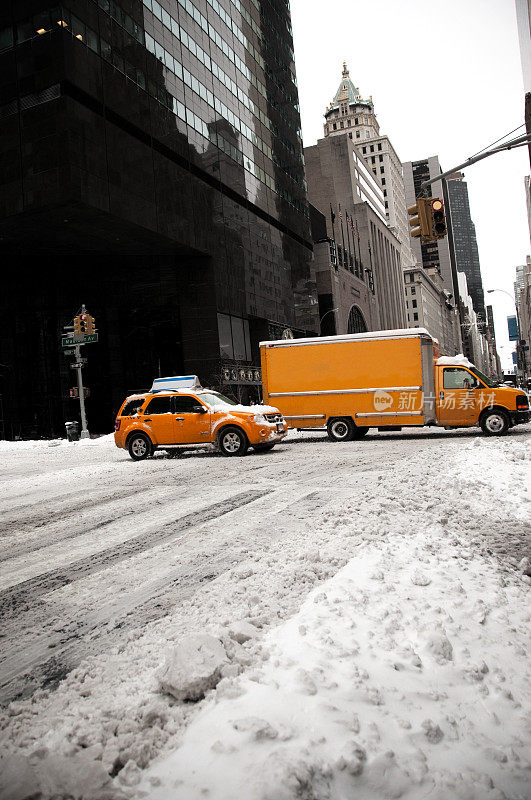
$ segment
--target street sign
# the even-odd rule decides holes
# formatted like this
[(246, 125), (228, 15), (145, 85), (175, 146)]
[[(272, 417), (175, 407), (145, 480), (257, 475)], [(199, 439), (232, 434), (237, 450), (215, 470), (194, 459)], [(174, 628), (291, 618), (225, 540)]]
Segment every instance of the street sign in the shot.
[(94, 333), (92, 334), (76, 334), (72, 336), (62, 338), (62, 344), (61, 342), (63, 348), (70, 347), (74, 345), (79, 345), (96, 342), (98, 341), (98, 333)]
[(70, 368), (74, 369), (81, 368), (86, 362), (87, 364), (87, 359), (81, 359), (77, 362), (75, 362), (70, 365)]
[(71, 355), (75, 355), (75, 350), (64, 350), (64, 355), (66, 356)]

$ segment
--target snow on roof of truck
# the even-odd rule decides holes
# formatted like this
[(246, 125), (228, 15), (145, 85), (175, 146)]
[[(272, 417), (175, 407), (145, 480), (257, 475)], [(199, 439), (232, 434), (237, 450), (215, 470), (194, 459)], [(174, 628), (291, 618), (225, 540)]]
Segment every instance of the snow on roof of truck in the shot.
[(317, 343), (321, 344), (333, 342), (343, 342), (360, 340), (391, 339), (408, 337), (417, 338), (421, 336), (426, 336), (433, 341), (433, 338), (425, 328), (409, 328), (407, 329), (385, 330), (370, 331), (354, 334), (342, 334), (333, 336), (321, 337), (314, 337), (268, 341), (264, 341), (260, 342), (260, 346), (278, 345), (291, 346), (305, 344), (313, 344)]
[(455, 356), (442, 356), (437, 359), (435, 363), (439, 366), (459, 366), (474, 367), (473, 363), (468, 360), (463, 354), (459, 354)]

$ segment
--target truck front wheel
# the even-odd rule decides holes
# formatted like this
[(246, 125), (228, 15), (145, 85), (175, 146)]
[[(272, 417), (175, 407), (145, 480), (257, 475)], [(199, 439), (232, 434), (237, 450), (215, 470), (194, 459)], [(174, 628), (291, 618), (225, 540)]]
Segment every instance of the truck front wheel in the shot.
[(486, 435), (490, 436), (503, 435), (509, 430), (509, 419), (506, 413), (498, 409), (491, 409), (491, 410), (484, 412), (480, 420), (481, 429)]
[(332, 418), (328, 420), (327, 427), (327, 432), (330, 439), (337, 442), (350, 441), (353, 437), (355, 425), (350, 417), (341, 417), (339, 418)]

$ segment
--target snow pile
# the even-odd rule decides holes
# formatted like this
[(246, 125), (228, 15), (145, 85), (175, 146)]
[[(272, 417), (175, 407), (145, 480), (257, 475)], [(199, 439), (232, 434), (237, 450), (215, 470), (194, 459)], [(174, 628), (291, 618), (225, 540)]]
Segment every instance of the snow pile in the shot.
[(297, 798), (364, 798), (462, 798), (479, 800), (528, 797), (530, 786), (531, 673), (525, 647), (530, 620), (526, 585), (505, 587), (494, 566), (474, 557), (454, 539), (445, 539), (440, 527), (408, 537), (391, 536), (386, 544), (366, 544), (336, 576), (310, 594), (297, 615), (270, 631), (259, 645), (261, 665), (237, 678), (221, 680), (214, 697), (188, 728), (177, 751), (147, 771), (141, 786), (153, 800), (208, 798), (215, 800), (291, 800)]
[(438, 366), (460, 366), (473, 367), (474, 365), (468, 359), (464, 354), (459, 354), (455, 356), (441, 356), (436, 359), (435, 364)]

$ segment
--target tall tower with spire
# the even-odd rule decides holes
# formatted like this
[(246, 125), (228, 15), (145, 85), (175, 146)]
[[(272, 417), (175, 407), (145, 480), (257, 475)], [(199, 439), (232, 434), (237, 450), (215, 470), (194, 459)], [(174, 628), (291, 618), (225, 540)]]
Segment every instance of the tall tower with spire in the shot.
[(360, 92), (351, 79), (346, 62), (344, 61), (341, 81), (333, 100), (325, 110), (324, 137), (345, 136), (351, 140), (357, 151), (379, 182), (383, 190), (387, 223), (401, 243), (401, 262), (404, 269), (414, 264), (415, 260), (411, 250), (409, 228), (403, 176), (402, 164), (388, 137), (380, 134), (380, 128), (375, 114), (372, 96), (367, 100), (362, 98)]
[(325, 137), (353, 133), (351, 137), (354, 141), (359, 142), (379, 136), (379, 126), (374, 111), (372, 96), (367, 100), (362, 99), (359, 90), (351, 80), (347, 66), (344, 61), (341, 82), (332, 103), (326, 108), (325, 115), (324, 133)]

